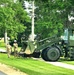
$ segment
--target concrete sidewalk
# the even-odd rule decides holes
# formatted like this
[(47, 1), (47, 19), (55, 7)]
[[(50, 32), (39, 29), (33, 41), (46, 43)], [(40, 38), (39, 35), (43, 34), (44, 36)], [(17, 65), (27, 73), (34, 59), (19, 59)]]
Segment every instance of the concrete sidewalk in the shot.
[(69, 69), (74, 70), (74, 65), (64, 63), (60, 62), (46, 62), (52, 64), (53, 65), (65, 68)]

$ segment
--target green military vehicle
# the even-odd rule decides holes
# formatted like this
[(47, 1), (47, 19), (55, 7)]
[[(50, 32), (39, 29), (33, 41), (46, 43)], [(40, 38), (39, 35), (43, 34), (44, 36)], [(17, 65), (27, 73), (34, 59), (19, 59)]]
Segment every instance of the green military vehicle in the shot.
[[(57, 61), (61, 56), (62, 58), (62, 56), (66, 58), (66, 57), (72, 60), (74, 60), (74, 29), (70, 28), (71, 29), (65, 28), (64, 31), (64, 35), (60, 37), (55, 36), (47, 38), (46, 38), (42, 40), (35, 39), (34, 41), (28, 40), (28, 42), (27, 42), (24, 40), (22, 41), (23, 45), (23, 47), (22, 47), (25, 53), (27, 50), (27, 48), (32, 52), (29, 54), (26, 53), (23, 55), (27, 54), (25, 55), (36, 57), (36, 58), (40, 57), (47, 61)], [(25, 46), (26, 44), (26, 48)]]

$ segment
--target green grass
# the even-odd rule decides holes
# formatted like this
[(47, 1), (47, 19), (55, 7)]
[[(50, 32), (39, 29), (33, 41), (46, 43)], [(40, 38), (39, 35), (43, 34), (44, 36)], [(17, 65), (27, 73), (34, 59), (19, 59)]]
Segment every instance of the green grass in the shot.
[(5, 50), (6, 48), (6, 46), (3, 40), (0, 40), (0, 48)]
[(74, 61), (72, 61), (69, 59), (68, 59), (63, 58), (58, 61), (61, 62), (69, 64), (74, 65)]
[(0, 47), (5, 47), (5, 43), (1, 41), (0, 42)]
[(63, 63), (65, 63), (69, 64), (74, 65), (74, 61), (63, 61)]
[(11, 66), (15, 67), (20, 70), (28, 74), (29, 75), (73, 75), (74, 73), (74, 71), (72, 70), (59, 67), (54, 66), (50, 64), (40, 61), (36, 60), (34, 60), (31, 58), (14, 58), (12, 55), (11, 58), (7, 58), (7, 54), (1, 54), (0, 52), (0, 62)]

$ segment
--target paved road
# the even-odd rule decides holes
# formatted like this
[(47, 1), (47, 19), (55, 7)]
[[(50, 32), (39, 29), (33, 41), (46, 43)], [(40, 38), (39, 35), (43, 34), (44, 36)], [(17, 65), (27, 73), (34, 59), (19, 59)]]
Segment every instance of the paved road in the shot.
[(8, 75), (6, 74), (1, 71), (0, 70), (0, 75)]

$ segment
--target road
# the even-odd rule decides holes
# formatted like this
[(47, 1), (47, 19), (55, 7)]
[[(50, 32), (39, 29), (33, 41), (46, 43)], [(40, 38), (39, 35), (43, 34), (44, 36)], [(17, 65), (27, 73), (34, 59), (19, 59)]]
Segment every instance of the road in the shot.
[(8, 75), (6, 74), (1, 71), (0, 70), (0, 75)]

